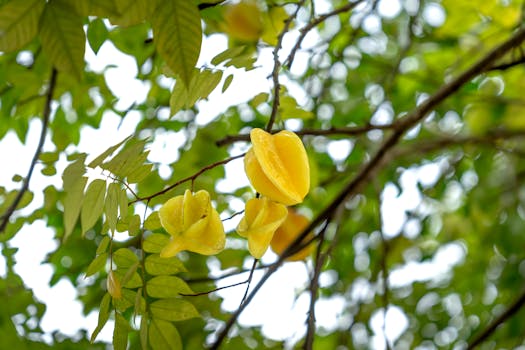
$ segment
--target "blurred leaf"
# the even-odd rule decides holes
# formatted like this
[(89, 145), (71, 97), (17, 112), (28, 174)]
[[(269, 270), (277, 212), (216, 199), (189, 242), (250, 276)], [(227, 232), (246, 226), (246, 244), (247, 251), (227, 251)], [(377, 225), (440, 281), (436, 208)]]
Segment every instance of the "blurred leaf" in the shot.
[(98, 323), (96, 327), (91, 336), (91, 343), (93, 343), (100, 332), (105, 325), (107, 321), (109, 318), (110, 311), (111, 297), (109, 293), (106, 293), (102, 299), (100, 305), (98, 319)]
[(143, 244), (143, 248), (145, 252), (152, 253), (160, 253), (160, 252), (168, 242), (169, 241), (169, 237), (163, 234), (154, 233), (146, 237)]
[(94, 53), (97, 54), (99, 50), (102, 45), (108, 38), (108, 31), (102, 19), (96, 18), (89, 23), (87, 31), (87, 39), (90, 46)]
[(116, 228), (118, 217), (118, 202), (120, 191), (120, 187), (118, 183), (113, 182), (109, 184), (107, 191), (107, 195), (105, 201), (104, 211), (107, 223), (111, 232), (114, 232)]
[(185, 0), (169, 0), (161, 3), (162, 8), (151, 19), (156, 46), (160, 54), (174, 72), (179, 75), (186, 86), (189, 86), (196, 63), (199, 56), (201, 46), (202, 34), (199, 11), (193, 3)]
[(82, 205), (81, 215), (81, 219), (82, 233), (84, 234), (88, 230), (93, 227), (102, 214), (104, 209), (104, 200), (106, 192), (106, 180), (97, 179), (90, 183), (86, 191), (84, 199)]
[(149, 296), (156, 298), (175, 298), (180, 296), (180, 294), (195, 294), (186, 283), (181, 279), (175, 276), (168, 276), (162, 275), (151, 278), (146, 285), (146, 290)]
[(194, 306), (189, 302), (185, 300), (177, 299), (162, 299), (152, 302), (150, 305), (150, 310), (153, 317), (163, 320), (170, 321), (181, 321), (186, 320), (200, 316)]
[(128, 322), (120, 313), (116, 312), (115, 315), (115, 326), (113, 334), (113, 348), (116, 350), (126, 350), (128, 345), (128, 334), (130, 330), (130, 327)]
[(162, 350), (167, 349), (178, 350), (182, 350), (182, 344), (179, 333), (174, 325), (170, 322), (159, 319), (151, 319), (149, 330), (149, 341), (150, 345), (153, 350)]
[(145, 267), (147, 272), (152, 275), (172, 275), (181, 272), (187, 272), (187, 271), (182, 262), (176, 257), (164, 258), (158, 254), (152, 254), (147, 257), (145, 261)]
[(40, 17), (46, 4), (44, 0), (12, 0), (5, 4), (0, 9), (0, 51), (9, 52), (15, 51), (20, 49), (27, 45), (37, 35)]
[(66, 3), (58, 0), (52, 0), (46, 4), (42, 17), (40, 25), (40, 33), (42, 44), (42, 49), (49, 58), (57, 70), (72, 74), (77, 80), (81, 80), (84, 64), (85, 34), (83, 29), (82, 18), (75, 13)]
[(113, 253), (112, 258), (116, 265), (120, 268), (128, 268), (132, 266), (136, 263), (138, 262), (138, 258), (130, 249), (126, 248), (121, 248), (119, 249)]
[(107, 261), (108, 255), (108, 253), (104, 252), (99, 255), (98, 254), (92, 262), (91, 262), (86, 271), (85, 277), (89, 277), (98, 272), (105, 267)]

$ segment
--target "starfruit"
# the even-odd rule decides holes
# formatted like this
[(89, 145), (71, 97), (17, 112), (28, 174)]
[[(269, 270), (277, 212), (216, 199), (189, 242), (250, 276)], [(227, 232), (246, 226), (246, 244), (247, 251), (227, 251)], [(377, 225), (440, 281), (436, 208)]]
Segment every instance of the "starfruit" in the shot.
[(210, 197), (208, 191), (200, 190), (194, 194), (187, 189), (184, 195), (180, 195), (170, 199), (159, 209), (159, 216), (161, 224), (171, 236), (169, 243), (164, 247), (160, 253), (160, 257), (172, 257), (181, 251), (185, 250), (205, 255), (211, 255), (216, 254), (224, 249), (225, 241), (225, 234), (222, 222), (216, 210), (212, 207)]
[(261, 11), (255, 2), (251, 1), (244, 1), (239, 3), (225, 6), (224, 19), (224, 30), (233, 38), (241, 41), (250, 42), (257, 41), (263, 32), (263, 23), (261, 13)]
[[(310, 222), (308, 218), (292, 209), (293, 208), (288, 208), (288, 214), (285, 221), (283, 223), (276, 231), (270, 243), (271, 248), (276, 254), (281, 255), (288, 247), (308, 226)], [(303, 260), (311, 254), (314, 247), (311, 243), (296, 253), (286, 258), (285, 260), (292, 261), (296, 261)], [(313, 235), (310, 231), (306, 239), (313, 237)]]
[(244, 159), (245, 171), (253, 187), (258, 192), (274, 201), (287, 205), (293, 205), (302, 202), (309, 190), (310, 184), (310, 175), (308, 157), (302, 141), (295, 133), (288, 131), (281, 131), (273, 135), (261, 129), (256, 128), (251, 131), (250, 136), (252, 143), (252, 147), (247, 153)]
[(250, 199), (246, 204), (244, 216), (238, 224), (237, 231), (240, 235), (248, 239), (248, 248), (251, 255), (257, 259), (261, 258), (267, 250), (269, 246), (275, 231), (285, 221), (287, 214), (287, 208), (283, 205), (272, 201), (264, 197)]

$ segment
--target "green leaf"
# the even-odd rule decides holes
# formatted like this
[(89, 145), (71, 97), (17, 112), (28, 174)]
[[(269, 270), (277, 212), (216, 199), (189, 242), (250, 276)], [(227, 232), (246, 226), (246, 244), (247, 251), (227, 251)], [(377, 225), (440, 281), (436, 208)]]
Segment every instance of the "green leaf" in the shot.
[(164, 258), (157, 254), (152, 254), (147, 257), (145, 261), (145, 266), (146, 272), (152, 275), (172, 275), (181, 272), (187, 272), (187, 271), (182, 262), (176, 257)]
[(49, 165), (42, 168), (41, 173), (46, 176), (51, 176), (56, 175), (57, 171), (54, 165)]
[(106, 181), (101, 179), (97, 179), (90, 183), (87, 189), (82, 206), (81, 214), (81, 218), (82, 234), (94, 226), (94, 225), (101, 216), (103, 212), (104, 208), (104, 199), (106, 191)]
[(168, 321), (181, 321), (197, 317), (201, 317), (200, 316), (194, 305), (189, 302), (185, 300), (171, 298), (173, 299), (162, 299), (155, 301), (150, 304), (150, 310), (153, 317), (156, 318)]
[(6, 52), (10, 52), (18, 50), (22, 48), (26, 45), (37, 35), (40, 18), (45, 6), (45, 0), (12, 0), (0, 8), (0, 51)]
[(114, 350), (126, 350), (128, 342), (128, 334), (130, 330), (130, 327), (128, 322), (120, 313), (116, 312), (115, 315), (115, 326), (113, 336), (113, 346)]
[(57, 161), (59, 157), (59, 154), (56, 152), (42, 152), (39, 157), (40, 160), (45, 163), (52, 163)]
[(84, 197), (84, 189), (88, 178), (83, 177), (85, 170), (84, 161), (86, 157), (81, 157), (67, 167), (62, 175), (64, 191), (66, 194), (64, 201), (64, 238), (67, 238), (71, 233), (77, 221), (82, 205)]
[(113, 260), (119, 268), (128, 268), (132, 266), (137, 262), (138, 262), (138, 258), (135, 253), (133, 253), (130, 249), (126, 248), (121, 248), (116, 251), (113, 254), (112, 258)]
[(166, 349), (175, 350), (182, 350), (182, 344), (180, 336), (175, 326), (170, 322), (159, 319), (154, 318), (151, 322), (149, 329), (149, 341), (150, 345), (153, 350), (162, 350)]
[(108, 253), (104, 252), (103, 254), (97, 255), (87, 268), (85, 277), (88, 277), (93, 275), (98, 272), (103, 268), (105, 267), (107, 261), (108, 255)]
[(159, 219), (158, 211), (154, 211), (147, 217), (144, 223), (144, 228), (148, 230), (155, 230), (161, 228), (160, 217)]
[(147, 239), (144, 240), (143, 247), (144, 251), (150, 253), (160, 253), (160, 252), (166, 245), (169, 241), (169, 237), (163, 234), (161, 234), (155, 233), (145, 238)]
[(194, 69), (200, 53), (202, 37), (201, 19), (198, 9), (191, 1), (183, 0), (168, 0), (160, 3), (155, 13), (151, 20), (156, 46), (160, 55), (174, 72), (179, 75), (186, 86), (189, 86)]
[(101, 154), (88, 164), (88, 167), (95, 168), (101, 164), (108, 157), (112, 154), (121, 146), (131, 138), (131, 136), (126, 137), (126, 138), (115, 145), (112, 146), (107, 149)]
[(222, 93), (224, 93), (228, 88), (231, 84), (233, 80), (234, 76), (235, 75), (231, 74), (227, 76), (224, 82), (222, 89)]
[(140, 338), (140, 341), (142, 349), (148, 349), (148, 316), (149, 315), (145, 314), (141, 316), (140, 330), (139, 334)]
[(126, 273), (124, 275), (121, 279), (121, 284), (124, 286), (131, 280), (137, 269), (139, 265), (139, 261), (137, 261), (127, 269)]
[(137, 170), (144, 162), (147, 158), (148, 152), (144, 152), (144, 148), (147, 140), (140, 140), (132, 145), (121, 150), (116, 156), (109, 161), (100, 165), (104, 169), (108, 170), (114, 174), (123, 178), (129, 175), (133, 172)]
[(108, 236), (104, 236), (102, 240), (100, 242), (97, 248), (96, 253), (98, 255), (103, 253), (106, 252), (107, 249), (111, 240), (112, 239)]
[(95, 329), (92, 334), (90, 339), (91, 343), (93, 343), (101, 330), (102, 330), (104, 326), (109, 318), (110, 309), (111, 297), (109, 293), (106, 293), (102, 299), (100, 305), (98, 319), (98, 323)]
[(103, 43), (107, 40), (108, 36), (108, 31), (106, 26), (101, 18), (97, 18), (89, 23), (87, 31), (87, 39), (90, 46), (94, 53), (98, 53), (99, 50)]
[(120, 187), (118, 183), (109, 183), (105, 204), (105, 209), (104, 211), (109, 228), (113, 233), (116, 228), (118, 217), (118, 199), (120, 191)]
[(47, 3), (41, 19), (40, 30), (42, 49), (57, 70), (72, 74), (77, 80), (81, 80), (82, 73), (84, 69), (85, 34), (83, 28), (82, 18), (65, 3), (61, 1), (52, 0)]
[(134, 214), (130, 219), (128, 227), (128, 232), (130, 236), (134, 236), (138, 234), (140, 232), (141, 226), (141, 220), (139, 215), (138, 214)]
[(219, 83), (222, 77), (222, 71), (213, 71), (206, 69), (194, 74), (188, 87), (185, 86), (183, 82), (177, 82), (174, 87), (170, 99), (170, 111), (171, 115), (176, 114), (179, 110), (186, 109), (193, 107), (198, 100), (208, 97), (210, 93), (214, 90)]
[(138, 183), (145, 179), (147, 176), (151, 174), (153, 166), (152, 164), (143, 164), (129, 174), (127, 178), (127, 182), (130, 184)]
[(114, 16), (110, 18), (111, 23), (119, 26), (126, 27), (138, 24), (142, 22), (147, 18), (148, 18), (155, 8), (153, 7), (156, 2), (149, 0), (129, 0), (122, 2), (124, 1), (117, 2), (118, 8), (119, 16)]
[(230, 60), (233, 58), (237, 57), (243, 53), (246, 47), (247, 46), (234, 46), (236, 47), (229, 48), (215, 56), (210, 62), (214, 65), (218, 65), (223, 62)]
[(127, 217), (128, 211), (128, 199), (126, 190), (122, 188), (119, 193), (118, 200), (119, 206), (120, 218), (123, 219)]
[(175, 298), (180, 296), (180, 294), (194, 294), (190, 287), (180, 278), (175, 276), (169, 276), (163, 275), (154, 277), (147, 282), (146, 287), (147, 294), (152, 297), (159, 298)]

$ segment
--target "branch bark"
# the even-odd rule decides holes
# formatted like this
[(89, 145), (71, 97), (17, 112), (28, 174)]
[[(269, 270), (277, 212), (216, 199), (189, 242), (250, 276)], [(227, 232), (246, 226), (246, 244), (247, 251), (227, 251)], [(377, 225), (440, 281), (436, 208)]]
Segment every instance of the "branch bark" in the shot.
[(47, 133), (51, 110), (51, 105), (56, 84), (57, 72), (55, 68), (52, 68), (51, 74), (46, 96), (42, 119), (42, 128), (38, 144), (29, 168), (28, 172), (16, 197), (10, 206), (0, 218), (0, 234), (4, 232), (8, 224), (10, 219), (29, 187), (29, 183), (35, 167), (43, 148), (43, 147)]

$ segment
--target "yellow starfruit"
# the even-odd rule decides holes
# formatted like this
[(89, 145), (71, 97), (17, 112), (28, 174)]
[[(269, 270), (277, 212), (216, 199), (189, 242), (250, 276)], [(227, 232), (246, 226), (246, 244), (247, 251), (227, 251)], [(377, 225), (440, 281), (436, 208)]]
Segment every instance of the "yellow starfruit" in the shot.
[(177, 196), (168, 200), (159, 210), (159, 216), (161, 224), (167, 232), (171, 235), (171, 239), (168, 244), (164, 247), (160, 253), (160, 257), (172, 257), (181, 251), (185, 250), (205, 255), (211, 255), (216, 254), (224, 249), (225, 241), (225, 234), (222, 222), (216, 210), (212, 207), (210, 197), (208, 191), (200, 190), (194, 194), (190, 191), (186, 190), (185, 194)]
[(248, 248), (251, 255), (257, 259), (260, 259), (268, 249), (274, 233), (279, 226), (283, 223), (287, 215), (287, 208), (283, 205), (272, 201), (264, 197), (250, 199), (246, 204), (244, 216), (238, 224), (237, 231), (240, 235), (248, 239)]
[(224, 31), (228, 33), (232, 38), (242, 41), (250, 42), (257, 41), (263, 32), (263, 24), (261, 11), (254, 1), (243, 1), (239, 3), (225, 6), (224, 19)]
[[(285, 250), (297, 237), (300, 234), (307, 228), (310, 222), (308, 218), (292, 209), (293, 208), (288, 208), (288, 214), (285, 221), (283, 223), (276, 231), (270, 243), (271, 248), (276, 254), (281, 255)], [(296, 261), (303, 260), (311, 254), (314, 247), (311, 243), (296, 253), (286, 258), (285, 260), (292, 261)], [(314, 235), (310, 232), (306, 239), (310, 238)]]
[(284, 130), (273, 135), (261, 129), (256, 128), (251, 131), (250, 136), (253, 146), (244, 157), (244, 165), (247, 176), (255, 190), (274, 201), (287, 205), (293, 205), (302, 202), (309, 190), (310, 184), (310, 173), (307, 153), (301, 140), (295, 133)]

